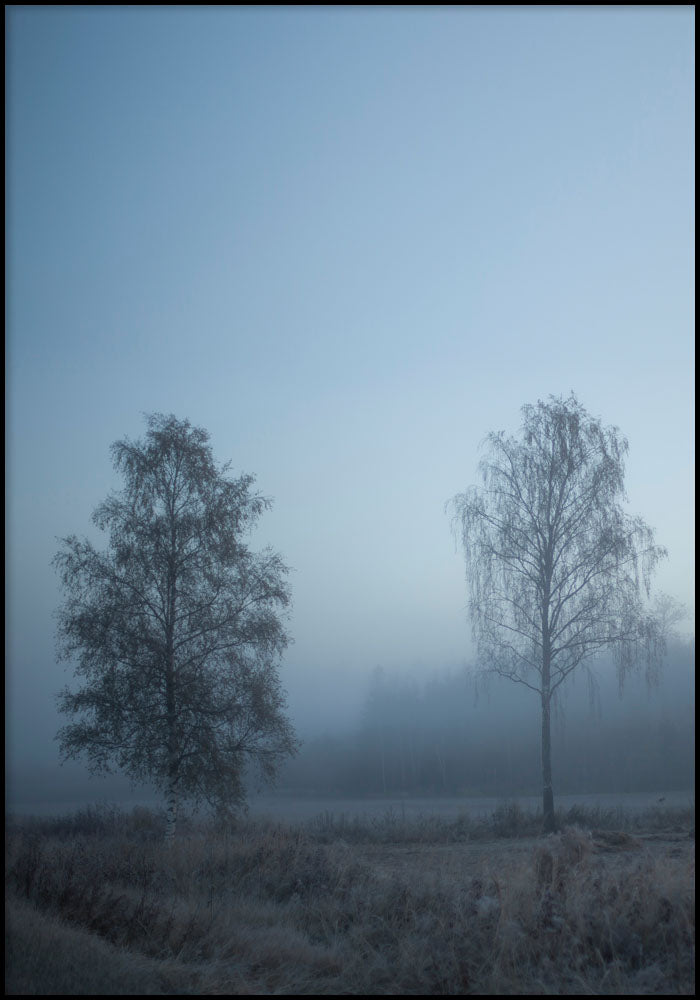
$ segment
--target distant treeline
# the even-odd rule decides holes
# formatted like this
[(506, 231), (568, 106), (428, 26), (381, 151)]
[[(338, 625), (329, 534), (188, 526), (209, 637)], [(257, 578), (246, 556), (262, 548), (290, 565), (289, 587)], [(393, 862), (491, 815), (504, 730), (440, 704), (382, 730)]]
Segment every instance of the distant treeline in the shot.
[[(540, 709), (536, 695), (523, 686), (493, 679), (486, 689), (475, 685), (475, 670), (444, 671), (421, 683), (378, 669), (374, 672), (361, 717), (351, 733), (323, 735), (306, 741), (297, 757), (286, 766), (280, 781), (281, 788), (325, 795), (509, 795), (538, 793), (540, 780)], [(694, 645), (689, 642), (673, 642), (659, 684), (648, 687), (641, 673), (628, 678), (621, 694), (613, 664), (601, 661), (594, 664), (594, 683), (581, 676), (565, 691), (556, 711), (553, 729), (553, 761), (555, 790), (561, 794), (682, 790), (694, 786)]]

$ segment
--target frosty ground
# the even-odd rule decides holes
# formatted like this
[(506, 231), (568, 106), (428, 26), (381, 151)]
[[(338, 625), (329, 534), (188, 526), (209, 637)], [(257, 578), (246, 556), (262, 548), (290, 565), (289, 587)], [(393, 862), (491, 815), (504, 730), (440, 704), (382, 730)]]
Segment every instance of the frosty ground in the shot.
[(190, 821), (173, 849), (162, 844), (162, 817), (151, 811), (88, 810), (72, 816), (9, 822), (6, 856), (6, 992), (10, 994), (372, 994), (376, 995), (563, 994), (692, 994), (694, 990), (694, 814), (692, 808), (655, 808), (642, 813), (577, 806), (559, 814), (559, 833), (540, 836), (541, 816), (508, 803), (481, 817), (386, 814), (360, 817), (326, 811), (303, 823), (250, 819), (223, 826)]

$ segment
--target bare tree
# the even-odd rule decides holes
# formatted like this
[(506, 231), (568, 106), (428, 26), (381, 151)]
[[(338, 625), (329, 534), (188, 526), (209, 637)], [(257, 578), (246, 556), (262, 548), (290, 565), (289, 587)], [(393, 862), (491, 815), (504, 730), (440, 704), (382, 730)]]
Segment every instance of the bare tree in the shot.
[(550, 397), (549, 402), (524, 406), (520, 439), (508, 437), (502, 432), (490, 434), (485, 441), (487, 453), (480, 464), (483, 486), (467, 490), (448, 503), (465, 551), (471, 621), (483, 668), (533, 690), (540, 699), (542, 718), (542, 768), (544, 829), (554, 829), (550, 719), (553, 696), (574, 670), (606, 647), (612, 647), (621, 684), (626, 673), (644, 661), (648, 678), (656, 676), (665, 649), (662, 625), (646, 608), (652, 572), (666, 551), (655, 544), (652, 530), (641, 520), (624, 513), (624, 459), (629, 446), (616, 427), (606, 427), (590, 416), (571, 394), (568, 399)]
[(84, 682), (78, 691), (62, 690), (58, 708), (75, 719), (57, 734), (64, 758), (86, 754), (91, 771), (121, 770), (135, 780), (152, 780), (167, 798), (167, 840), (174, 835), (179, 800), (204, 801), (225, 812), (244, 800), (244, 766), (255, 761), (265, 777), (273, 777), (279, 762), (297, 749), (292, 727), (286, 718), (276, 663), (289, 641), (282, 616), (291, 599), (281, 558), (270, 550), (253, 554), (242, 539), (271, 501), (252, 491), (253, 477), (227, 478), (228, 466), (215, 466), (207, 432), (175, 417), (156, 414), (147, 418), (148, 429), (144, 441), (117, 441), (112, 447), (113, 463), (126, 484), (95, 509), (93, 523), (109, 534), (108, 551), (98, 552), (89, 541), (68, 536), (54, 559), (66, 598), (58, 613), (58, 655), (65, 660), (77, 657), (76, 672)]

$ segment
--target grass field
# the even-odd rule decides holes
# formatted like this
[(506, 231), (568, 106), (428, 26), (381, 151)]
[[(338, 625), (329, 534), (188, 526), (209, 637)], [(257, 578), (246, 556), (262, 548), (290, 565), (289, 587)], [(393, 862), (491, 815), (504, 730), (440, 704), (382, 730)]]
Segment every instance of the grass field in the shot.
[(325, 813), (303, 826), (244, 820), (230, 828), (188, 821), (171, 850), (162, 845), (163, 817), (148, 811), (89, 810), (65, 818), (9, 820), (6, 835), (6, 995), (255, 994), (485, 995), (572, 994), (694, 994), (694, 817), (691, 810), (655, 810), (630, 817), (618, 811), (576, 809), (559, 815), (560, 833), (539, 836), (540, 817), (506, 805), (484, 819), (386, 816), (370, 820)]

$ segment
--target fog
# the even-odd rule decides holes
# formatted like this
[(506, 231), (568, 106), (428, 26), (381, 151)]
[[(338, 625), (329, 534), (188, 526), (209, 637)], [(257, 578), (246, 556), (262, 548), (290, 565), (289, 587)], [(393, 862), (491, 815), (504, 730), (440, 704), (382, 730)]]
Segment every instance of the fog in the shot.
[[(56, 693), (73, 679), (71, 665), (56, 664), (54, 613), (62, 597), (50, 562), (67, 534), (85, 535), (102, 547), (91, 512), (118, 485), (108, 451), (114, 440), (143, 436), (143, 413), (172, 413), (210, 431), (215, 459), (255, 475), (260, 491), (275, 500), (250, 542), (274, 547), (290, 567), (292, 637), (279, 673), (303, 748), (281, 775), (280, 787), (296, 794), (529, 794), (536, 790), (539, 708), (533, 695), (495, 685), (475, 702), (466, 667), (478, 666), (467, 615), (464, 557), (456, 545), (444, 503), (476, 481), (480, 442), (489, 431), (518, 432), (521, 405), (574, 390), (583, 406), (629, 439), (626, 482), (630, 512), (645, 518), (668, 553), (653, 583), (689, 609), (656, 691), (632, 678), (620, 700), (611, 667), (600, 663), (600, 703), (594, 712), (582, 675), (566, 691), (554, 728), (555, 791), (604, 792), (602, 747), (621, 764), (604, 779), (623, 792), (691, 783), (693, 677), (689, 642), (694, 629), (693, 64), (692, 8), (234, 8), (16, 7), (7, 9), (6, 668), (6, 800), (11, 807), (38, 808), (103, 799), (133, 802), (149, 796), (123, 779), (90, 780), (83, 765), (58, 761)], [(376, 769), (379, 738), (386, 741), (383, 778)], [(644, 732), (655, 734), (644, 759)]]
[[(315, 794), (401, 796), (411, 795), (494, 796), (513, 797), (536, 794), (541, 785), (540, 758), (540, 707), (535, 693), (497, 677), (485, 686), (472, 668), (439, 672), (422, 679), (376, 670), (353, 728), (341, 734), (330, 726), (321, 738), (309, 738), (299, 757), (285, 768), (281, 786)], [(686, 643), (671, 643), (662, 680), (651, 687), (640, 674), (628, 678), (621, 693), (613, 664), (603, 659), (592, 665), (589, 675), (564, 688), (554, 712), (553, 753), (556, 788), (566, 794), (687, 790), (694, 786), (694, 667), (691, 647)]]
[[(521, 800), (536, 803), (540, 784), (540, 706), (533, 692), (498, 678), (484, 679), (473, 664), (452, 667), (385, 670), (377, 667), (362, 683), (357, 677), (325, 699), (315, 683), (300, 685), (288, 705), (302, 743), (298, 755), (284, 766), (273, 789), (250, 775), (249, 802), (254, 810), (295, 812), (327, 808), (359, 810), (364, 799), (378, 806), (418, 799), (418, 808), (476, 808), (485, 808), (484, 801)], [(639, 800), (651, 806), (658, 798), (689, 797), (694, 787), (694, 649), (687, 640), (671, 641), (659, 682), (649, 685), (641, 671), (627, 678), (621, 691), (613, 662), (601, 657), (565, 687), (555, 706), (553, 734), (555, 801), (603, 801), (650, 793)], [(91, 778), (80, 764), (71, 763), (59, 771), (50, 759), (26, 755), (10, 774), (7, 805), (21, 812), (55, 812), (96, 802), (158, 805), (159, 797), (149, 786), (131, 785), (124, 777)], [(272, 792), (282, 796), (281, 805), (273, 805)]]

